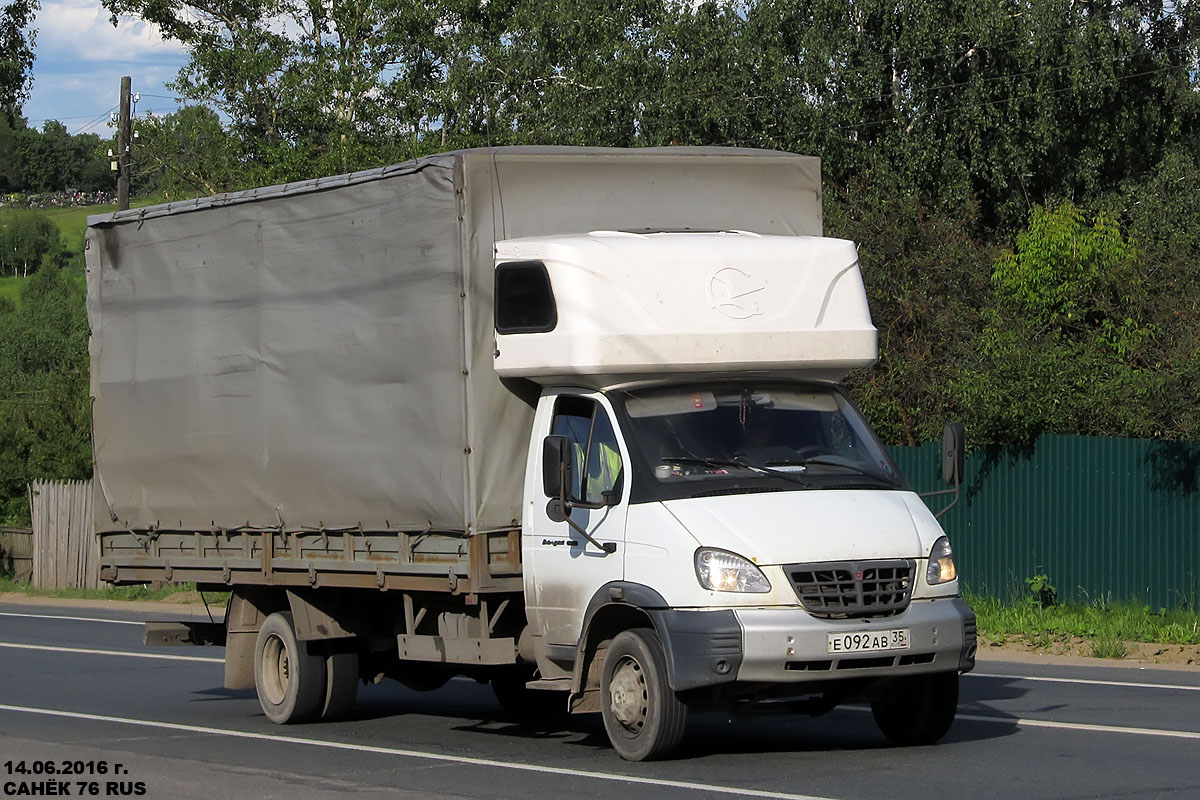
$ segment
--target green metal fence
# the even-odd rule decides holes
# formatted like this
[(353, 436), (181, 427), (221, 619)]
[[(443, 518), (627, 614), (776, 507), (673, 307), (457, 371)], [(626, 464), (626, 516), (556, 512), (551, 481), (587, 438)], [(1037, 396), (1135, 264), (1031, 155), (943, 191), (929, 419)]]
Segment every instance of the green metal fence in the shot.
[[(951, 539), (967, 589), (1006, 598), (1025, 593), (1025, 579), (1044, 573), (1058, 590), (1061, 601), (1136, 601), (1153, 607), (1195, 607), (1200, 597), (1200, 442), (1171, 442), (1067, 436), (1043, 436), (1030, 448), (991, 446), (968, 453), (962, 500), (940, 520)], [(917, 447), (890, 448), (893, 456), (917, 492), (940, 489), (940, 444)], [(947, 499), (935, 496), (926, 501), (936, 511)]]

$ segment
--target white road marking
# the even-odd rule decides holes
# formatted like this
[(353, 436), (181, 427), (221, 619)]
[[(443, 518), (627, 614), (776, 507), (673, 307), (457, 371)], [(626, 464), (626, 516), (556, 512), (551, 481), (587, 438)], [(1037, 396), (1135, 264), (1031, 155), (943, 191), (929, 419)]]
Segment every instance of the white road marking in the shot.
[(137, 625), (142, 625), (145, 623), (138, 621), (120, 620), (88, 617), (36, 614), (9, 612), (0, 612), (0, 616), (7, 617), (15, 617), (41, 619), (46, 619), (93, 622), (116, 624)]
[(1078, 684), (1153, 689), (1170, 689), (1186, 691), (1200, 691), (1200, 685), (1145, 683), (1052, 677), (974, 673), (968, 673), (966, 677), (976, 677), (1041, 682)]
[(61, 652), (136, 658), (218, 663), (224, 663), (224, 658), (219, 658), (166, 654), (152, 653), (142, 653), (56, 646), (24, 644), (0, 642), (0, 648), (9, 648), (56, 652)]
[(1076, 723), (1020, 718), (1006, 718), (995, 716), (969, 715), (958, 714), (955, 719), (960, 720), (1013, 724), (1022, 727), (1036, 727), (1091, 732), (1112, 733), (1200, 740), (1200, 732), (1163, 729), (1153, 729), (1082, 723)]
[(832, 800), (830, 798), (710, 784), (616, 774), (568, 768), (516, 763), (476, 757), (458, 756), (389, 747), (367, 745), (282, 735), (273, 735), (201, 726), (0, 704), (0, 710), (74, 719), (78, 719), (203, 734), (368, 753), (444, 762), (632, 784), (665, 787), (712, 794), (762, 798), (774, 800)]

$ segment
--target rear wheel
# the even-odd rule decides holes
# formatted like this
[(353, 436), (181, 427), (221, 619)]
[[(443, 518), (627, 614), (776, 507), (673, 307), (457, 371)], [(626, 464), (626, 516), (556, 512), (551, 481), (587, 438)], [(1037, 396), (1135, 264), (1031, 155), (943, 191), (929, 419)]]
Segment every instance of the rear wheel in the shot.
[(873, 715), (880, 729), (892, 743), (904, 746), (934, 744), (947, 733), (954, 720), (957, 710), (959, 690), (959, 677), (957, 672), (913, 676), (897, 680), (889, 685), (885, 695), (871, 703)]
[(291, 612), (275, 612), (267, 617), (257, 636), (254, 657), (255, 684), (260, 705), (268, 719), (277, 724), (301, 723), (313, 720), (321, 713), (326, 697), (326, 662), (323, 656), (311, 652), (308, 643), (299, 641), (296, 637)]
[(660, 639), (653, 630), (644, 628), (625, 631), (616, 636), (607, 650), (602, 672), (602, 714), (609, 739), (620, 756), (629, 761), (640, 761), (666, 757), (677, 748), (682, 739), (686, 725), (687, 709), (668, 684), (665, 657)]
[(320, 716), (322, 720), (335, 720), (347, 716), (353, 708), (357, 696), (359, 677), (359, 658), (356, 652), (330, 654), (325, 658), (326, 678), (325, 696)]

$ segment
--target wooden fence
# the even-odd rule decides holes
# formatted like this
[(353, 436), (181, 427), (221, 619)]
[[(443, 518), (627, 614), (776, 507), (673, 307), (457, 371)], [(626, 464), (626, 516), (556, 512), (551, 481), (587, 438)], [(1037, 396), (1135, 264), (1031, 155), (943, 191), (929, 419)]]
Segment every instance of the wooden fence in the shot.
[(10, 576), (18, 583), (30, 583), (32, 579), (32, 530), (25, 528), (0, 527), (0, 571)]
[(32, 582), (35, 588), (100, 588), (98, 542), (94, 533), (92, 481), (69, 481), (64, 482), (35, 482), (30, 485), (30, 496), (33, 537)]

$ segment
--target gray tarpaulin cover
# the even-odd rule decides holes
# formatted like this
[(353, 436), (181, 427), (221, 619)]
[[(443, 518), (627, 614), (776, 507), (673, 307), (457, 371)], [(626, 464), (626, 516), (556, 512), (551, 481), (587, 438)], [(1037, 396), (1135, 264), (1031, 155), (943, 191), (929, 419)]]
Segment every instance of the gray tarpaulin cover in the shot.
[(445, 154), (373, 171), (92, 217), (87, 239), (98, 531), (251, 527), (488, 530), (518, 525), (532, 408), (500, 382), (492, 367), (493, 243), (506, 238), (607, 229), (691, 228), (820, 235), (819, 161), (789, 154), (717, 148), (582, 149), (578, 148), (493, 148)]

